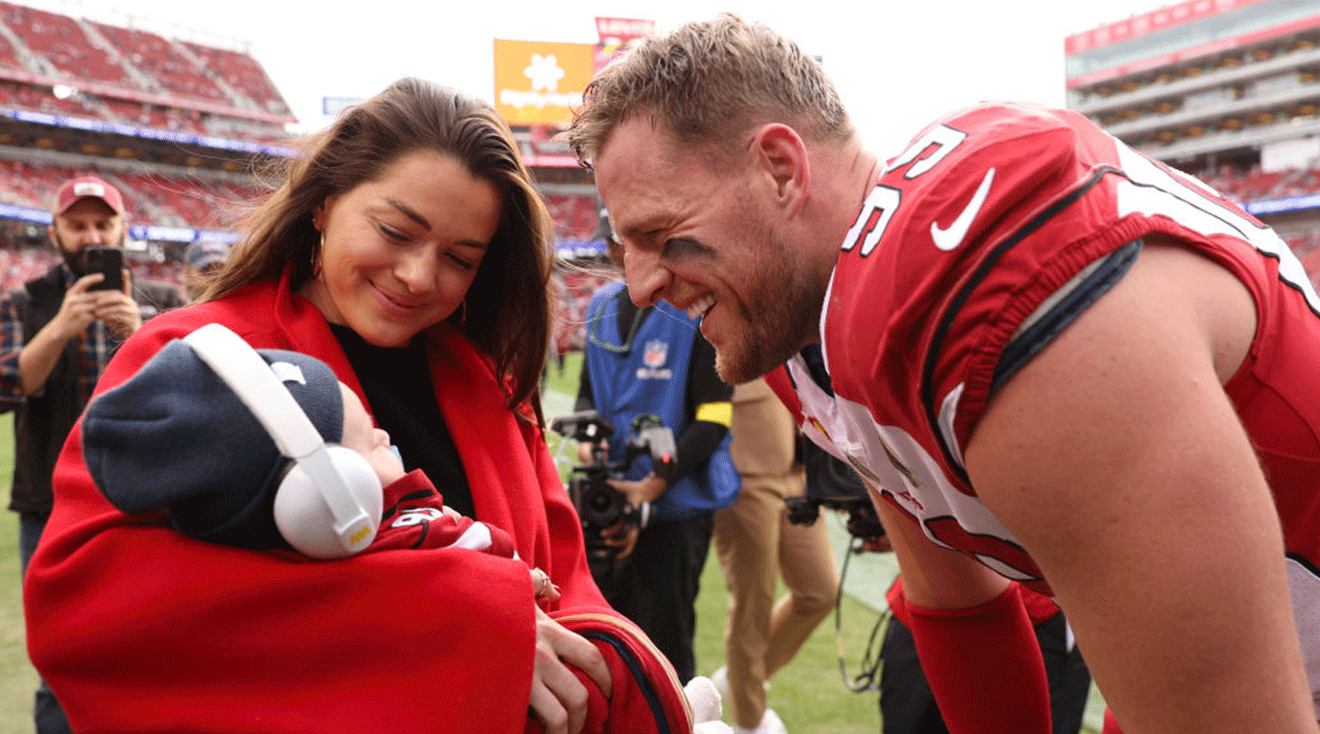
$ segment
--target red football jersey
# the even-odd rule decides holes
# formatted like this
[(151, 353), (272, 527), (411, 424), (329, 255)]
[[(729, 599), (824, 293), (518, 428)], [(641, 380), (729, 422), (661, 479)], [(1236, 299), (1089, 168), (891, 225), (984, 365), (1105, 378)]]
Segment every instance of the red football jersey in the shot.
[(963, 468), (962, 449), (994, 390), (1127, 272), (1145, 235), (1160, 233), (1186, 243), (1238, 276), (1256, 301), (1259, 328), (1245, 365), (1226, 387), (1269, 476), (1285, 534), (1294, 603), (1314, 689), (1320, 674), (1320, 577), (1320, 442), (1320, 302), (1299, 261), (1276, 234), (1204, 184), (1135, 152), (1076, 113), (1015, 104), (983, 104), (951, 114), (924, 130), (901, 155), (889, 161), (846, 236), (822, 313), (823, 354), (834, 396), (814, 382), (801, 355), (789, 363), (807, 434), (865, 475), (887, 500), (918, 521), (931, 541), (970, 553), (1000, 573), (1042, 593), (1051, 593), (1030, 556), (979, 500)]
[(384, 511), (377, 534), (365, 552), (400, 549), (424, 549), (463, 548), (508, 558), (518, 558), (512, 538), (502, 529), (467, 517), (446, 512), (442, 496), (422, 471), (413, 470), (384, 488)]

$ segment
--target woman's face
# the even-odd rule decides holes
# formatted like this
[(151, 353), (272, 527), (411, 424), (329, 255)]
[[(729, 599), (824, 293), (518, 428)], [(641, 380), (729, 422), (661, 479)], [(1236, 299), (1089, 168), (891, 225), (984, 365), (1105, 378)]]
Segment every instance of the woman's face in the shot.
[(380, 176), (343, 194), (329, 197), (317, 211), (315, 220), (323, 238), (318, 272), (299, 292), (317, 305), (329, 322), (349, 326), (369, 343), (388, 347), (405, 345), (415, 334), (449, 317), (463, 301), (499, 223), (501, 203), (499, 192), (492, 182), (474, 177), (456, 159), (432, 150), (418, 150), (399, 157)]

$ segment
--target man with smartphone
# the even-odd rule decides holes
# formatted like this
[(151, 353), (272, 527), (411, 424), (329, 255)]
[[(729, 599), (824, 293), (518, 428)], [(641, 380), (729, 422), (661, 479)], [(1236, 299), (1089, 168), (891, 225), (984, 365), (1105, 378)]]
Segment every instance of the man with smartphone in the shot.
[[(0, 302), (0, 412), (14, 411), (15, 457), (10, 509), (20, 514), (20, 561), (24, 572), (52, 510), (52, 470), (67, 436), (89, 399), (103, 368), (118, 345), (140, 327), (143, 320), (163, 310), (182, 305), (176, 289), (166, 284), (132, 280), (122, 255), (127, 231), (123, 198), (118, 189), (98, 177), (82, 176), (64, 182), (54, 196), (48, 233), (62, 260), (46, 273), (9, 292)], [(63, 712), (43, 681), (36, 694), (34, 714), (38, 734), (69, 731)]]

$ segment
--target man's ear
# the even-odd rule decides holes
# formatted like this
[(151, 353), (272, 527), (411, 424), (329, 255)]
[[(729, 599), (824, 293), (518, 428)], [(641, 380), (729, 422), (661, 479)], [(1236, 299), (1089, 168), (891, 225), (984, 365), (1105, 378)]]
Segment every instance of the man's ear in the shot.
[(810, 166), (805, 142), (793, 128), (781, 123), (771, 123), (762, 126), (755, 133), (750, 147), (754, 158), (753, 164), (769, 188), (773, 199), (778, 206), (794, 212), (804, 203), (810, 179)]

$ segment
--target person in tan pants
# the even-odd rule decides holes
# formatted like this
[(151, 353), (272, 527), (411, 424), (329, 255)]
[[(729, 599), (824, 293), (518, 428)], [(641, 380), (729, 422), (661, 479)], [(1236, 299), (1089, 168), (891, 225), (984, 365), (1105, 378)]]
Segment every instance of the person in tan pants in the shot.
[[(789, 523), (784, 499), (805, 492), (805, 472), (798, 449), (798, 429), (794, 419), (762, 378), (734, 387), (731, 455), (742, 479), (742, 489), (735, 503), (715, 513), (713, 539), (729, 593), (729, 609), (725, 630), (726, 665), (713, 676), (729, 708), (736, 733), (781, 734), (787, 730), (773, 710), (767, 708), (766, 681), (793, 658), (809, 636), (834, 605), (840, 580), (824, 522), (803, 526)], [(781, 573), (789, 592), (776, 601), (776, 579)]]

